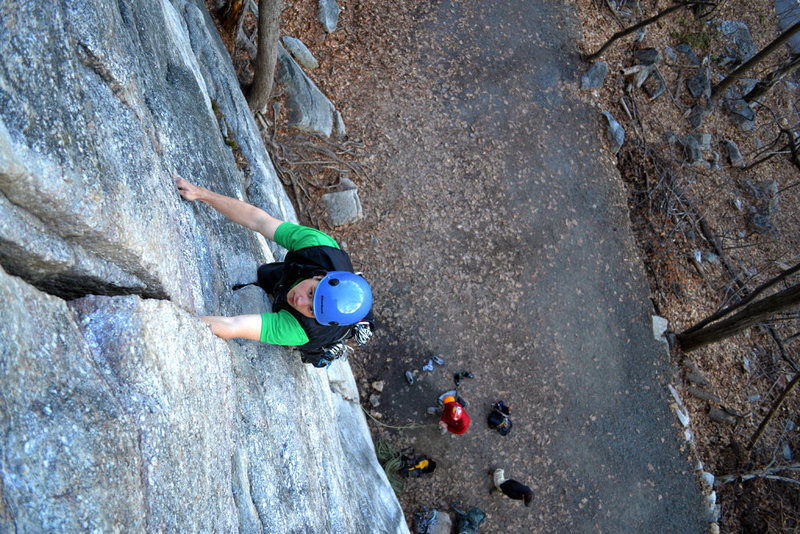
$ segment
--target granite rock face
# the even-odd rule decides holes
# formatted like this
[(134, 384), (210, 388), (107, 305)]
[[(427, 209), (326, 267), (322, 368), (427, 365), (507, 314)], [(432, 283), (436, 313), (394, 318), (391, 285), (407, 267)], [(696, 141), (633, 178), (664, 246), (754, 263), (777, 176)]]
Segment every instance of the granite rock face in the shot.
[[(251, 202), (288, 221), (297, 219), (277, 178), (220, 39), (201, 0), (36, 2), (0, 3), (0, 306), (0, 453), (0, 532), (176, 532), (407, 532), (403, 513), (378, 463), (360, 405), (344, 398), (358, 398), (349, 365), (337, 363), (327, 371), (305, 366), (289, 349), (215, 338), (196, 315), (254, 313), (269, 309), (265, 294), (252, 286), (233, 293), (232, 284), (254, 281), (257, 266), (284, 253), (253, 232), (234, 225), (203, 204), (182, 202), (173, 184), (173, 172), (216, 191)], [(230, 145), (241, 153), (238, 166)]]

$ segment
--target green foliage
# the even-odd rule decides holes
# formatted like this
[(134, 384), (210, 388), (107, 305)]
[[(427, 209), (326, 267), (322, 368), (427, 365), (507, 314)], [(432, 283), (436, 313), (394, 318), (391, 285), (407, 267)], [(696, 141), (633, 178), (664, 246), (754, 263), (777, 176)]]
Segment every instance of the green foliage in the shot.
[(694, 49), (708, 49), (717, 37), (719, 32), (717, 28), (714, 24), (702, 23), (684, 18), (680, 18), (675, 25), (671, 32), (671, 36), (679, 43), (686, 43)]

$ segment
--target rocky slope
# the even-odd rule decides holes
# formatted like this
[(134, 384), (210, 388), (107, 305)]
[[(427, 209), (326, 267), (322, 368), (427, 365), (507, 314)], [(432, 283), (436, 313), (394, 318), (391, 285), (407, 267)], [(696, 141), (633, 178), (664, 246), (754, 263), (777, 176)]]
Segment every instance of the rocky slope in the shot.
[(0, 298), (0, 462), (0, 531), (37, 532), (50, 531), (407, 532), (403, 514), (375, 457), (348, 364), (337, 364), (327, 372), (309, 368), (287, 349), (218, 340), (195, 316), (203, 313), (229, 314), (266, 309), (265, 295), (253, 287), (232, 293), (230, 285), (254, 280), (256, 266), (282, 253), (203, 206), (182, 202), (172, 183), (171, 170), (219, 192), (253, 202), (280, 218), (297, 220), (269, 160), (226, 53), (201, 1), (149, 0), (132, 4), (98, 0), (90, 3), (40, 1), (0, 5)]

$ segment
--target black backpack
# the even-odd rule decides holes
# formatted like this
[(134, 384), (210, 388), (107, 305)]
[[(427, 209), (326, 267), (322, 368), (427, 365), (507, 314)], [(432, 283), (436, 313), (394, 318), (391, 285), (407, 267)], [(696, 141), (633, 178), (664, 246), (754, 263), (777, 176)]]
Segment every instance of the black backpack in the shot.
[(489, 428), (497, 430), (500, 434), (504, 436), (508, 434), (512, 427), (512, 423), (508, 416), (510, 413), (510, 409), (504, 405), (502, 400), (492, 404), (492, 409), (488, 416), (487, 421)]
[[(348, 255), (342, 251), (331, 247), (320, 246), (306, 248), (286, 254), (287, 262), (275, 262), (261, 265), (257, 272), (258, 281), (234, 285), (232, 289), (237, 290), (250, 285), (258, 286), (273, 297), (273, 311), (277, 311), (283, 307), (295, 317), (308, 335), (310, 347), (305, 346), (297, 347), (301, 354), (301, 361), (319, 368), (327, 368), (334, 361), (341, 358), (345, 360), (353, 350), (345, 341), (352, 338), (358, 346), (364, 345), (372, 337), (375, 327), (374, 317), (371, 310), (363, 320), (353, 325), (336, 327), (325, 327), (285, 305), (285, 293), (290, 283), (298, 279), (309, 278), (327, 271), (320, 266), (324, 266), (329, 270), (353, 270)], [(279, 293), (283, 296), (279, 299), (275, 293)], [(313, 263), (307, 265), (304, 261)]]

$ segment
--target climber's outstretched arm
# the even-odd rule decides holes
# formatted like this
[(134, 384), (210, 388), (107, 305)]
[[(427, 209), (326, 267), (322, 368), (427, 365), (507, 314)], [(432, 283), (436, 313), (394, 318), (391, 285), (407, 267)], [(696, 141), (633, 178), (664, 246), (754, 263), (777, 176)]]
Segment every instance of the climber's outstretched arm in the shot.
[(183, 178), (173, 173), (176, 185), (182, 198), (189, 201), (200, 200), (218, 211), (232, 221), (262, 234), (268, 239), (273, 240), (276, 229), (284, 222), (270, 215), (264, 211), (243, 201), (216, 193), (202, 187), (194, 185)]
[(252, 315), (242, 315), (230, 317), (218, 316), (203, 316), (199, 318), (210, 326), (215, 335), (224, 339), (239, 338), (261, 341), (262, 317), (257, 313)]

